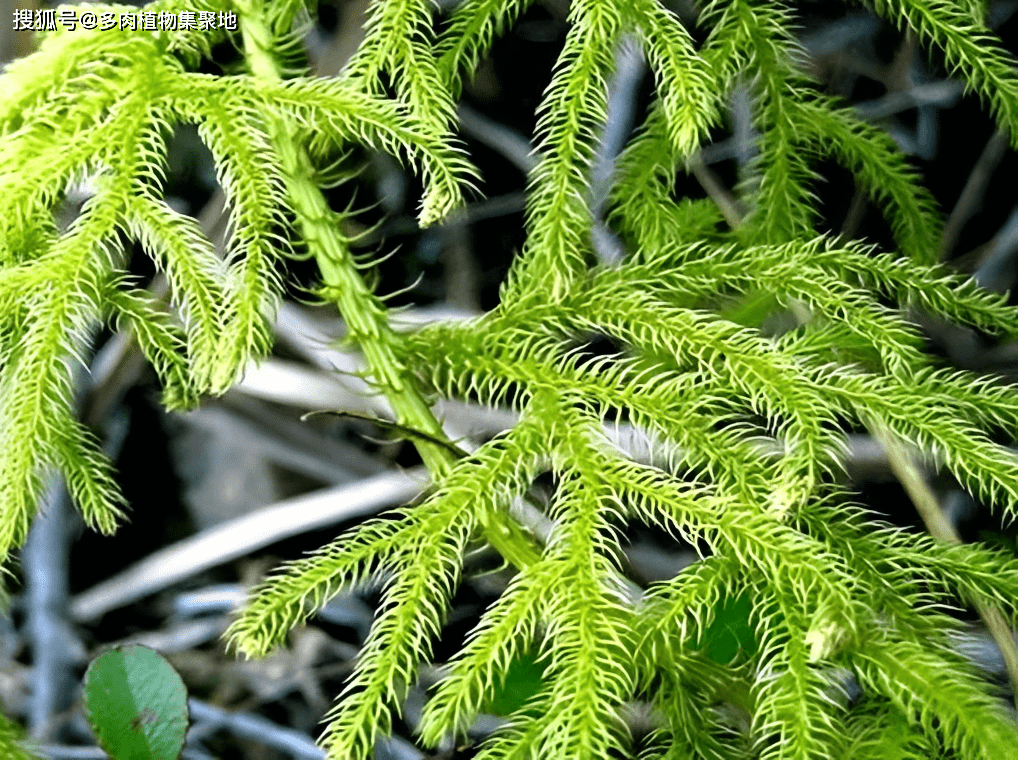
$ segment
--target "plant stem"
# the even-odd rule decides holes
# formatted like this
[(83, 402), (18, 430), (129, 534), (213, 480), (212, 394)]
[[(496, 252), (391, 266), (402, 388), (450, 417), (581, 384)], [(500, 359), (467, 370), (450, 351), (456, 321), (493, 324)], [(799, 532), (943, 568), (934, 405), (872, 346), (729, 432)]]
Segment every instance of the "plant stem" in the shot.
[[(359, 344), (372, 375), (374, 384), (390, 403), (400, 425), (415, 429), (435, 439), (446, 440), (445, 433), (394, 350), (397, 337), (389, 324), (385, 309), (360, 277), (346, 240), (337, 225), (337, 216), (313, 180), (313, 169), (307, 151), (297, 143), (287, 122), (280, 116), (270, 114), (267, 118), (273, 142), (281, 161), (288, 194), (302, 235), (316, 261), (328, 294), (335, 302), (347, 325), (350, 336)], [(273, 83), (282, 80), (272, 52), (272, 34), (265, 24), (259, 0), (237, 0), (236, 6), (244, 44), (244, 53), (253, 76)], [(507, 515), (489, 513), (482, 516), (485, 539), (508, 561), (520, 569), (540, 558), (534, 539)], [(451, 471), (456, 458), (448, 448), (419, 437), (414, 443), (425, 465), (436, 480)]]
[[(956, 544), (961, 543), (961, 539), (950, 522), (944, 515), (936, 496), (925, 480), (911, 453), (893, 434), (877, 425), (873, 425), (870, 430), (887, 451), (889, 463), (895, 475), (908, 494), (929, 532), (935, 539)], [(997, 607), (973, 596), (970, 601), (1000, 650), (1018, 706), (1018, 650), (1011, 628)]]

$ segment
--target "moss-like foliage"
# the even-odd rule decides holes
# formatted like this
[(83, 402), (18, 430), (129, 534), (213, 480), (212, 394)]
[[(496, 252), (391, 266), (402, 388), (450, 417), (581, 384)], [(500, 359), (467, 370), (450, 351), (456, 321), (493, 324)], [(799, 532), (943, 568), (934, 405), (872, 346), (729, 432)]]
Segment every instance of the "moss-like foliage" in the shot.
[[(1018, 723), (950, 643), (952, 605), (976, 600), (1017, 618), (1018, 562), (986, 547), (948, 545), (894, 529), (855, 508), (834, 483), (850, 427), (867, 427), (925, 451), (974, 495), (1010, 518), (1018, 513), (1018, 458), (986, 431), (1018, 437), (1018, 402), (1011, 388), (943, 365), (924, 351), (915, 311), (1002, 337), (1018, 338), (1018, 311), (935, 263), (940, 213), (890, 138), (823, 94), (799, 72), (791, 9), (774, 0), (715, 0), (703, 3), (697, 24), (709, 33), (702, 46), (658, 0), (572, 0), (569, 32), (539, 114), (539, 163), (530, 178), (526, 245), (512, 267), (497, 308), (475, 321), (396, 335), (361, 275), (320, 185), (336, 155), (352, 143), (390, 152), (421, 172), (421, 224), (435, 223), (456, 206), (474, 174), (454, 139), (456, 98), (487, 49), (528, 7), (528, 0), (464, 0), (442, 17), (428, 0), (375, 0), (363, 44), (339, 78), (318, 81), (294, 71), (293, 52), (304, 10), (298, 3), (163, 1), (144, 10), (236, 11), (240, 31), (56, 32), (0, 79), (0, 192), (6, 212), (0, 222), (0, 558), (24, 538), (47, 471), (59, 470), (89, 524), (113, 530), (121, 502), (108, 464), (70, 410), (71, 372), (101, 320), (128, 326), (165, 384), (167, 406), (181, 408), (229, 388), (249, 360), (267, 351), (281, 265), (297, 246), (318, 262), (322, 297), (337, 304), (403, 426), (416, 429), (435, 486), (423, 501), (368, 523), (265, 580), (228, 634), (237, 650), (263, 656), (336, 592), (367, 583), (384, 584), (381, 611), (322, 741), (333, 759), (369, 758), (438, 636), (469, 547), (487, 541), (518, 569), (506, 592), (483, 616), (425, 706), (419, 739), (428, 747), (465, 732), (518, 664), (538, 658), (541, 686), (480, 749), (480, 758), (604, 758), (640, 752), (652, 758), (1013, 757)], [(1018, 72), (985, 25), (983, 2), (872, 0), (872, 9), (936, 49), (1018, 141)], [(628, 251), (620, 266), (598, 264), (585, 197), (618, 47), (624, 36), (640, 41), (656, 79), (654, 103), (619, 161), (607, 219)], [(758, 151), (736, 191), (747, 215), (731, 230), (711, 202), (674, 199), (674, 178), (721, 120), (726, 100), (740, 81), (751, 88)], [(172, 211), (161, 198), (167, 132), (180, 123), (197, 123), (230, 204), (233, 233), (223, 260), (192, 221)], [(842, 163), (885, 214), (898, 250), (887, 252), (817, 234), (812, 190), (817, 156)], [(622, 527), (634, 521), (656, 526), (704, 546), (705, 558), (666, 582), (634, 589), (620, 566)], [(436, 395), (515, 407), (521, 423), (467, 456), (450, 451), (428, 406)], [(170, 310), (126, 281), (125, 238), (137, 240), (172, 284)], [(509, 507), (548, 471), (556, 475), (546, 535), (519, 521)], [(720, 614), (740, 616), (754, 643), (731, 661), (707, 645)], [(212, 45), (228, 38), (243, 51), (246, 68), (217, 77), (193, 73)], [(86, 176), (98, 188), (70, 229), (57, 230), (53, 211), (70, 185)], [(662, 456), (642, 464), (605, 434), (608, 418), (641, 430)], [(635, 747), (624, 716), (636, 700), (651, 703), (657, 731)], [(798, 315), (794, 329), (768, 333), (738, 305)], [(617, 356), (592, 360), (581, 349), (595, 335), (621, 347)], [(864, 689), (854, 702), (840, 693), (846, 668)]]

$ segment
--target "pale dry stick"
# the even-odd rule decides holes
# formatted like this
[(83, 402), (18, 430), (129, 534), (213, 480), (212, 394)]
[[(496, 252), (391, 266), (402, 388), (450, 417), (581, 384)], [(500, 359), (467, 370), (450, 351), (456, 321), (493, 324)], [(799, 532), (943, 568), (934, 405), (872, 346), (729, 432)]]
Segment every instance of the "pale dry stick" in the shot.
[(76, 596), (71, 603), (71, 618), (82, 622), (96, 619), (106, 613), (154, 593), (204, 570), (246, 555), (253, 551), (302, 533), (373, 514), (386, 507), (408, 502), (419, 494), (428, 484), (428, 472), (421, 467), (403, 472), (389, 472), (351, 484), (319, 491), (279, 502), (244, 516), (227, 521), (150, 555), (131, 567)]
[(230, 713), (210, 704), (191, 698), (188, 702), (190, 717), (199, 723), (189, 734), (188, 738), (192, 739), (204, 732), (225, 729), (236, 735), (263, 743), (291, 757), (301, 760), (324, 760), (325, 752), (314, 744), (311, 738), (301, 732), (281, 726), (261, 716), (248, 713)]
[[(325, 752), (303, 733), (277, 724), (260, 715), (247, 712), (228, 712), (210, 704), (192, 698), (187, 701), (191, 718), (199, 722), (189, 733), (189, 739), (196, 739), (207, 733), (224, 729), (238, 736), (260, 742), (297, 760), (324, 760)], [(389, 755), (405, 760), (420, 760), (425, 755), (407, 741), (397, 736), (383, 738), (380, 743), (388, 749)]]
[[(738, 229), (748, 212), (746, 204), (724, 185), (708, 164), (728, 157), (722, 143), (699, 147), (686, 161), (686, 169), (697, 181), (719, 208), (732, 230)], [(734, 135), (725, 143), (731, 143), (731, 158), (735, 158), (741, 173), (755, 151), (754, 142), (758, 135), (753, 127), (749, 94), (744, 85), (739, 84), (732, 95), (731, 112)]]
[[(387, 469), (386, 464), (357, 446), (335, 438), (327, 432), (306, 424), (255, 399), (246, 398), (242, 395), (228, 392), (223, 400), (223, 407), (231, 413), (235, 420), (252, 427), (254, 434), (275, 442), (269, 446), (283, 446), (294, 454), (279, 453), (278, 463), (285, 465), (290, 456), (296, 456), (293, 466), (300, 464), (299, 457), (309, 457), (325, 462), (330, 468), (339, 467), (349, 473), (344, 481), (319, 478), (326, 483), (339, 483), (377, 474)], [(314, 474), (314, 469), (308, 469), (307, 474)]]
[[(933, 158), (936, 152), (937, 134), (937, 121), (933, 106), (918, 100), (912, 101), (910, 94), (916, 92), (916, 77), (924, 76), (917, 54), (919, 47), (918, 38), (913, 30), (909, 30), (893, 60), (884, 70), (884, 75), (881, 80), (888, 90), (887, 100), (891, 101), (900, 96), (909, 107), (916, 106), (917, 118), (915, 129), (906, 128), (900, 123), (893, 121), (886, 123), (886, 129), (904, 152), (928, 160)], [(961, 89), (957, 84), (949, 82), (933, 83), (938, 88), (946, 88), (949, 92), (954, 84), (955, 100), (961, 93)], [(949, 96), (948, 105), (953, 104)], [(864, 109), (857, 107), (857, 113)]]
[(905, 89), (895, 90), (879, 98), (854, 104), (853, 108), (862, 119), (873, 122), (881, 120), (893, 115), (915, 108), (934, 106), (947, 108), (953, 105), (963, 95), (964, 85), (953, 80), (938, 80), (909, 86)]
[(981, 249), (973, 275), (973, 279), (986, 289), (998, 292), (1006, 291), (1013, 281), (1014, 275), (1013, 265), (1015, 253), (1018, 249), (1018, 205), (1014, 206), (1008, 218), (990, 241)]
[(809, 54), (812, 60), (821, 59), (831, 56), (841, 56), (853, 46), (874, 35), (880, 28), (880, 19), (868, 11), (858, 11), (850, 13), (841, 19), (828, 22), (816, 29), (802, 34), (798, 38), (798, 42)]
[(41, 754), (51, 760), (108, 760), (109, 757), (104, 750), (98, 747), (70, 745), (43, 744), (36, 747)]
[[(291, 438), (287, 439), (279, 429), (268, 429), (259, 416), (244, 415), (238, 405), (254, 401), (231, 393), (226, 397), (230, 404), (225, 407), (210, 406), (182, 414), (181, 418), (191, 429), (228, 440), (242, 440), (245, 447), (264, 460), (329, 484), (349, 483), (362, 477), (378, 474), (385, 469), (385, 464), (356, 447), (323, 437), (308, 435), (304, 442)], [(298, 429), (312, 434), (313, 428), (294, 422)]]
[(195, 649), (219, 638), (227, 629), (232, 619), (230, 615), (218, 615), (175, 623), (171, 623), (158, 630), (135, 633), (113, 642), (112, 646), (118, 647), (136, 644), (148, 647), (163, 654), (184, 652)]
[[(736, 160), (742, 165), (748, 162), (743, 158), (752, 154), (747, 152), (741, 138), (733, 136), (717, 142), (713, 142), (703, 146), (699, 149), (703, 163), (708, 166), (730, 160)], [(750, 150), (752, 150), (752, 143), (759, 138), (759, 133), (754, 130), (749, 134)]]
[(741, 174), (757, 154), (757, 145), (760, 135), (753, 126), (752, 99), (752, 94), (748, 86), (741, 80), (732, 92), (730, 108), (733, 135), (731, 139), (733, 143), (734, 151), (733, 157)]
[(515, 166), (526, 176), (536, 167), (540, 159), (540, 154), (536, 152), (530, 140), (512, 129), (492, 120), (478, 111), (464, 104), (460, 104), (457, 109), (458, 123), (465, 133), (498, 153)]
[(745, 210), (740, 202), (721, 182), (714, 173), (705, 165), (699, 149), (688, 158), (688, 169), (719, 208), (731, 228), (735, 229), (739, 227), (745, 214)]
[(855, 238), (859, 228), (865, 216), (869, 199), (868, 194), (864, 189), (857, 185), (849, 208), (839, 234), (839, 241), (843, 241), (847, 243), (850, 239)]
[[(342, 410), (378, 417), (384, 421), (393, 421), (391, 410), (381, 397), (358, 393), (347, 387), (346, 379), (329, 370), (312, 368), (297, 362), (268, 357), (256, 366), (249, 368), (244, 377), (227, 395), (228, 399), (243, 395), (305, 411)], [(467, 439), (490, 437), (513, 427), (520, 418), (513, 410), (488, 407), (447, 399), (439, 399), (433, 408), (449, 439), (468, 450), (474, 448)]]
[(439, 236), (444, 277), (445, 298), (448, 303), (457, 307), (478, 311), (481, 307), (481, 272), (472, 252), (472, 237), (469, 225), (469, 215), (464, 207), (450, 214), (445, 224), (438, 226), (432, 234)]
[(56, 716), (70, 703), (74, 680), (73, 669), (85, 659), (84, 646), (67, 619), (70, 536), (70, 502), (64, 485), (60, 477), (53, 477), (40, 505), (40, 514), (34, 519), (22, 556), (25, 585), (26, 618), (25, 632), (32, 654), (33, 663), (30, 693), (27, 703), (27, 716), (31, 738), (36, 741), (50, 739), (56, 727)]
[(615, 56), (615, 72), (608, 88), (606, 119), (598, 141), (590, 177), (589, 210), (592, 217), (592, 236), (595, 252), (602, 263), (616, 267), (621, 261), (625, 253), (622, 241), (604, 222), (604, 213), (616, 168), (617, 160), (631, 134), (635, 120), (636, 100), (640, 84), (644, 78), (647, 68), (639, 43), (635, 38), (626, 37), (619, 46)]
[[(924, 478), (912, 455), (900, 441), (879, 425), (868, 426), (877, 440), (881, 443), (886, 451), (891, 468), (897, 478), (908, 494), (931, 536), (939, 540), (960, 545), (961, 540), (953, 526), (944, 515), (936, 496)], [(1001, 652), (1018, 707), (1018, 649), (1011, 629), (997, 608), (977, 598), (970, 600)]]
[(1006, 131), (998, 130), (987, 142), (979, 158), (974, 166), (962, 191), (943, 229), (939, 251), (939, 260), (943, 261), (953, 250), (963, 227), (975, 212), (981, 202), (994, 171), (1006, 152), (1009, 142), (1009, 136)]

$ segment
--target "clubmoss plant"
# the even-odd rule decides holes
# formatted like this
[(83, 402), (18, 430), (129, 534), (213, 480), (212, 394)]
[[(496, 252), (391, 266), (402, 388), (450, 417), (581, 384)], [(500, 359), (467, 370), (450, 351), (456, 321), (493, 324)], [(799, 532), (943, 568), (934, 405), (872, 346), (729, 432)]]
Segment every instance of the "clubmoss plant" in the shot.
[[(543, 664), (542, 687), (480, 749), (477, 758), (849, 758), (1013, 758), (1018, 737), (1014, 714), (949, 643), (959, 623), (950, 608), (975, 601), (1018, 619), (1018, 562), (988, 547), (951, 545), (895, 529), (853, 505), (832, 476), (844, 458), (846, 430), (863, 427), (918, 449), (1008, 519), (1018, 514), (1018, 458), (987, 431), (1018, 437), (1018, 402), (1011, 387), (948, 367), (926, 352), (916, 311), (1003, 338), (1018, 338), (1018, 311), (935, 262), (940, 220), (934, 201), (889, 137), (822, 92), (802, 74), (791, 8), (773, 0), (712, 0), (698, 8), (703, 44), (658, 0), (572, 0), (568, 35), (539, 113), (539, 163), (530, 177), (525, 246), (514, 263), (496, 309), (473, 321), (398, 334), (359, 273), (341, 218), (321, 193), (343, 148), (362, 144), (396, 155), (422, 176), (421, 225), (437, 223), (459, 204), (474, 174), (455, 138), (455, 107), (462, 85), (494, 41), (525, 12), (529, 0), (465, 0), (440, 13), (428, 0), (375, 0), (364, 42), (339, 77), (310, 78), (300, 66), (300, 36), (308, 10), (296, 1), (162, 0), (144, 11), (236, 12), (239, 30), (55, 31), (43, 35), (39, 52), (8, 67), (0, 83), (0, 465), (0, 559), (24, 539), (47, 472), (59, 471), (89, 525), (113, 531), (123, 506), (110, 465), (70, 410), (72, 368), (103, 321), (129, 329), (164, 383), (167, 408), (184, 409), (231, 387), (248, 361), (267, 352), (282, 268), (291, 256), (310, 255), (321, 271), (320, 297), (337, 305), (401, 425), (422, 432), (415, 440), (435, 482), (427, 498), (356, 529), (264, 581), (228, 635), (245, 655), (263, 656), (341, 589), (381, 583), (385, 591), (372, 631), (321, 741), (335, 760), (369, 759), (439, 634), (468, 549), (485, 542), (517, 569), (503, 596), (485, 612), (425, 705), (419, 740), (428, 748), (464, 734), (517, 661), (536, 654)], [(973, 0), (869, 0), (872, 10), (936, 50), (1018, 144), (1018, 72), (985, 25), (986, 3)], [(585, 197), (618, 46), (624, 36), (640, 41), (654, 75), (655, 95), (614, 176), (608, 220), (627, 254), (617, 267), (598, 263)], [(744, 213), (728, 225), (713, 202), (674, 199), (675, 174), (694, 160), (738, 82), (750, 87), (758, 150), (736, 190)], [(233, 222), (227, 255), (220, 259), (194, 221), (171, 210), (162, 193), (169, 130), (194, 123), (213, 156)], [(891, 252), (817, 233), (815, 158), (842, 163), (887, 217), (897, 250)], [(634, 521), (657, 526), (703, 548), (704, 558), (668, 581), (634, 589), (620, 563), (623, 526)], [(514, 407), (520, 424), (467, 455), (447, 446), (429, 405), (439, 396)], [(701, 646), (719, 608), (746, 599), (757, 647), (718, 663)], [(169, 309), (125, 278), (125, 240), (137, 241), (172, 285)], [(549, 471), (556, 486), (544, 513), (554, 527), (543, 537), (509, 508)], [(658, 451), (653, 465), (636, 461), (606, 433), (605, 420), (622, 421), (645, 433)], [(86, 177), (97, 189), (68, 229), (58, 229), (53, 213), (68, 188)], [(216, 77), (195, 72), (213, 45), (229, 41), (241, 49), (243, 65)], [(655, 732), (633, 738), (627, 717), (636, 702), (650, 704)], [(794, 329), (765, 331), (760, 310), (798, 315)], [(595, 335), (612, 340), (619, 354), (592, 359), (581, 349)], [(859, 698), (844, 694), (846, 672), (863, 688)], [(137, 13), (132, 6), (89, 7), (94, 12)]]

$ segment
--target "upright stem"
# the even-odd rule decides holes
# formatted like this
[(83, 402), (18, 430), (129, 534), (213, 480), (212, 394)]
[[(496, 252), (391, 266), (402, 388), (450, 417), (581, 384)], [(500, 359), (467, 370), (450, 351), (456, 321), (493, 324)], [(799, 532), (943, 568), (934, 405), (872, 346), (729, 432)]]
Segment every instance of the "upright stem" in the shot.
[[(337, 217), (313, 180), (313, 168), (306, 150), (297, 143), (285, 118), (276, 114), (266, 114), (273, 144), (281, 160), (287, 191), (300, 231), (316, 261), (328, 293), (334, 300), (347, 325), (350, 336), (359, 344), (378, 390), (387, 398), (400, 424), (440, 440), (446, 439), (443, 430), (394, 350), (397, 338), (388, 321), (385, 309), (360, 277), (346, 240), (337, 226)], [(259, 0), (235, 0), (246, 58), (253, 76), (276, 83), (282, 79), (272, 52), (272, 34), (265, 24)], [(535, 562), (539, 555), (532, 538), (511, 518), (485, 517), (485, 537), (507, 561), (520, 568)], [(444, 447), (420, 437), (414, 443), (433, 478), (437, 479), (450, 472), (456, 456)]]
[[(867, 425), (887, 452), (892, 471), (908, 494), (929, 532), (935, 539), (954, 544), (960, 544), (961, 540), (953, 525), (944, 515), (936, 496), (927, 483), (908, 449), (889, 431), (876, 424)], [(994, 604), (972, 594), (969, 600), (981, 618), (1001, 652), (1011, 684), (1016, 706), (1018, 706), (1018, 651), (1012, 631), (1003, 615)]]

